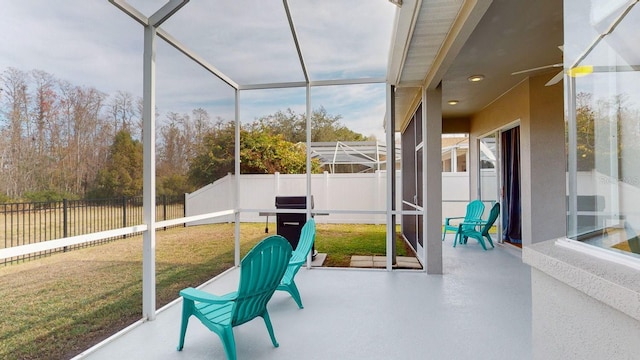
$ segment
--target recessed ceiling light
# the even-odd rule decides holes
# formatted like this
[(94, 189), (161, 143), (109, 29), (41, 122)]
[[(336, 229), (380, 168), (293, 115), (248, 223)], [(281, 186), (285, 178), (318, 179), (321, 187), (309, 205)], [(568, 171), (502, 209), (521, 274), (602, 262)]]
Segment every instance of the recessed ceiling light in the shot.
[(478, 82), (483, 80), (484, 79), (484, 75), (477, 74), (479, 75), (473, 75), (469, 77), (468, 76), (468, 81), (473, 82)]
[(447, 103), (450, 105), (456, 105), (460, 102), (457, 100), (449, 100)]

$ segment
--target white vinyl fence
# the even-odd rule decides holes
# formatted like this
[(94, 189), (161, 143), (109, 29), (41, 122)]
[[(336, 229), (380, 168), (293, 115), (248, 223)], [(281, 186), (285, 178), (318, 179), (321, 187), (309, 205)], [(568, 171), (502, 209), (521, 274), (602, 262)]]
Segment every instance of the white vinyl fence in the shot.
[[(375, 173), (361, 174), (312, 174), (311, 179), (311, 192), (314, 202), (314, 209), (320, 212), (327, 211), (361, 212), (359, 213), (334, 213), (317, 217), (317, 222), (334, 223), (365, 223), (380, 224), (385, 223), (386, 183), (386, 172), (380, 171)], [(240, 175), (239, 205), (242, 222), (262, 222), (266, 220), (258, 211), (275, 211), (275, 196), (306, 196), (306, 174), (281, 174), (277, 173), (264, 175)], [(235, 180), (233, 174), (227, 176), (192, 193), (187, 195), (185, 204), (187, 216), (234, 208)], [(212, 220), (217, 222), (232, 221), (232, 215), (225, 218)], [(398, 209), (400, 203), (398, 195)]]
[[(332, 214), (317, 216), (316, 220), (321, 223), (356, 223), (379, 224), (385, 223), (386, 183), (386, 171), (378, 171), (374, 173), (358, 174), (312, 174), (311, 179), (311, 193), (314, 199), (314, 209), (319, 212), (331, 210)], [(239, 208), (241, 212), (240, 222), (265, 222), (265, 217), (259, 215), (259, 211), (275, 211), (275, 196), (304, 196), (306, 192), (306, 175), (302, 174), (287, 175), (276, 173), (264, 175), (240, 175)], [(235, 176), (228, 175), (192, 193), (186, 195), (186, 215), (189, 216), (230, 209), (234, 209), (235, 187)], [(462, 216), (465, 212), (466, 205), (469, 200), (469, 188), (468, 173), (443, 173), (443, 218), (453, 216)], [(396, 191), (396, 208), (401, 209), (401, 183), (400, 172), (396, 172), (398, 189)], [(225, 217), (209, 220), (204, 222), (233, 222), (233, 214)]]

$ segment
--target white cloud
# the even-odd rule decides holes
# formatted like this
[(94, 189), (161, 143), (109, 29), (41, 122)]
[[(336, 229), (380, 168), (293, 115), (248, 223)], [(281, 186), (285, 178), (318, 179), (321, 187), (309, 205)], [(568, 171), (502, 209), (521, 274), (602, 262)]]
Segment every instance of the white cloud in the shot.
[[(143, 27), (106, 0), (24, 0), (4, 2), (3, 7), (3, 20), (0, 25), (0, 71), (12, 66), (27, 71), (39, 69), (77, 85), (92, 86), (107, 93), (123, 90), (138, 96), (142, 96), (142, 75)], [(163, 25), (164, 29), (234, 80), (242, 84), (300, 81), (304, 79), (281, 1), (239, 0), (235, 1), (191, 1)], [(303, 51), (312, 79), (337, 77), (384, 76), (391, 29), (395, 7), (386, 1), (356, 0), (297, 0), (289, 1)], [(234, 116), (234, 91), (212, 75), (159, 39), (157, 57), (157, 104), (162, 115), (169, 111), (183, 113), (202, 106), (214, 116), (230, 119)], [(384, 113), (384, 85), (372, 86), (349, 86), (313, 91), (312, 105), (314, 109), (322, 105), (333, 115), (342, 115), (344, 124), (366, 135), (374, 133), (379, 137)], [(244, 121), (290, 108), (301, 114), (305, 109), (305, 88), (282, 90), (241, 92), (242, 117)], [(164, 4), (164, 0), (129, 0), (132, 4), (148, 16)]]
[(142, 28), (134, 23), (106, 1), (71, 1), (57, 2), (34, 0), (3, 3), (3, 20), (0, 24), (0, 33), (5, 34), (0, 40), (0, 68), (15, 67), (25, 71), (36, 69), (45, 71), (78, 85), (93, 86), (105, 92), (110, 92), (119, 89), (131, 92), (141, 92), (142, 76), (136, 78), (134, 74), (141, 68), (141, 47), (136, 45), (142, 43)]
[(395, 7), (387, 1), (350, 1), (328, 0), (322, 2), (322, 6), (308, 6), (314, 1), (300, 2), (296, 1), (292, 2), (292, 10), (301, 39), (301, 44), (311, 71), (321, 77), (326, 78), (338, 72), (344, 77), (368, 75), (382, 76), (386, 70), (386, 65)]
[(341, 123), (345, 125), (352, 130), (360, 133), (366, 136), (375, 135), (378, 140), (385, 140), (383, 125), (385, 113), (385, 105), (386, 94), (384, 84), (370, 84), (366, 85), (334, 86), (314, 88), (312, 92), (312, 102), (314, 109), (323, 106), (331, 115), (342, 115)]

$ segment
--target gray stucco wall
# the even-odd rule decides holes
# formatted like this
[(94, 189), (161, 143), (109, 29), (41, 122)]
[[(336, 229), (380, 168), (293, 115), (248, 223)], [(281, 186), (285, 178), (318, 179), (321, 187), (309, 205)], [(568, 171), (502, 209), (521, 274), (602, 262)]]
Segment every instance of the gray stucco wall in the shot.
[(532, 336), (533, 358), (537, 360), (558, 359), (640, 359), (640, 284), (637, 280), (637, 270), (621, 264), (605, 260), (576, 251), (558, 246), (555, 239), (523, 248), (523, 261), (532, 266)]
[(522, 223), (523, 244), (530, 244), (564, 236), (566, 232), (566, 175), (565, 128), (563, 104), (563, 87), (559, 84), (552, 86), (544, 86), (551, 75), (532, 77), (529, 84), (529, 99), (530, 115), (528, 121), (522, 121), (521, 128), (522, 140), (521, 144), (522, 176), (521, 186), (522, 192), (523, 218), (528, 219)]

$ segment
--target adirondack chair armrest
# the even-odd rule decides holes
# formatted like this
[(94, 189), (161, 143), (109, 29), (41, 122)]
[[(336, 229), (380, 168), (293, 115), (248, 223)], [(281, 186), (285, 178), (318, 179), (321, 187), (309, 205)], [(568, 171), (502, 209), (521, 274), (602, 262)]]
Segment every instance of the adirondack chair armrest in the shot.
[(463, 226), (474, 226), (474, 227), (476, 230), (475, 226), (481, 226), (487, 223), (487, 222), (488, 221), (479, 219), (477, 220), (473, 220), (469, 221), (469, 220), (459, 223), (458, 228), (458, 230), (461, 234), (463, 231)]
[(486, 222), (488, 221), (479, 219), (477, 220), (468, 220), (460, 223), (459, 226), (468, 225), (482, 225), (488, 223)]
[(445, 225), (450, 225), (450, 220), (455, 219), (463, 219), (466, 217), (462, 216), (460, 217), (451, 217), (445, 218)]
[(233, 300), (237, 299), (237, 292), (234, 292), (219, 296), (190, 287), (180, 291), (180, 295), (186, 299), (192, 300), (200, 302), (211, 303), (226, 303)]
[(290, 267), (292, 266), (296, 266), (305, 264), (307, 259), (306, 260), (306, 256), (304, 259), (293, 259), (289, 262), (288, 266)]

